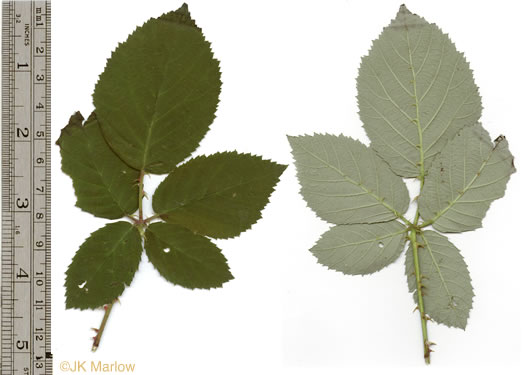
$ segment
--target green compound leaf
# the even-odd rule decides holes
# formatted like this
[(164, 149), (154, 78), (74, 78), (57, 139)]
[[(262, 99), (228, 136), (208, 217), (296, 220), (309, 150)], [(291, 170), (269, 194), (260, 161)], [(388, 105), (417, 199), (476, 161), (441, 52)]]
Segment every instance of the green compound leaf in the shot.
[(225, 152), (206, 156), (198, 156), (172, 171), (160, 185), (155, 192), (152, 202), (154, 211), (166, 221), (181, 225), (200, 234), (216, 238), (224, 238), (235, 237), (252, 226), (261, 216), (261, 211), (268, 202), (275, 185), (279, 181), (279, 177), (286, 167), (253, 155), (230, 152)]
[(163, 277), (174, 284), (193, 289), (197, 288), (204, 289), (217, 288), (233, 278), (229, 270), (226, 259), (221, 252), (219, 248), (208, 239), (176, 224), (160, 223), (153, 223), (148, 227), (146, 232), (145, 247), (146, 253), (149, 259)]
[[(471, 308), (474, 295), (469, 272), (466, 264), (458, 249), (442, 235), (433, 231), (423, 231), (416, 239), (423, 246), (418, 249), (418, 254), (420, 271), (423, 276), (422, 282), (423, 286), (423, 297), (425, 312), (432, 319), (447, 326), (465, 329)], [(408, 279), (409, 291), (413, 292), (414, 298), (417, 304), (416, 279), (414, 275), (414, 262), (412, 249), (407, 250), (406, 263), (406, 274)]]
[[(63, 171), (71, 176), (80, 208), (97, 216), (112, 219), (126, 216), (133, 224), (122, 222), (110, 224), (92, 234), (80, 248), (66, 274), (66, 308), (95, 308), (105, 305), (104, 316), (93, 340), (92, 351), (98, 348), (115, 300), (131, 282), (141, 257), (143, 240), (148, 257), (163, 277), (175, 284), (188, 288), (217, 288), (233, 278), (226, 261), (219, 248), (206, 237), (223, 238), (233, 237), (248, 229), (261, 217), (261, 213), (286, 167), (253, 155), (227, 152), (197, 157), (179, 166), (198, 146), (215, 118), (221, 86), (219, 63), (214, 57), (210, 45), (191, 17), (186, 3), (180, 9), (149, 20), (133, 32), (112, 54), (96, 85), (93, 95), (95, 111), (84, 124), (80, 113), (74, 114), (57, 142), (61, 148)], [(144, 189), (144, 177), (150, 173), (169, 174), (152, 197), (155, 215), (146, 217), (142, 200), (149, 195)], [(151, 223), (161, 218), (169, 223)]]
[(129, 286), (137, 269), (141, 258), (142, 244), (139, 232), (128, 222), (119, 221), (115, 223), (108, 224), (104, 227), (92, 233), (90, 237), (81, 245), (66, 273), (66, 308), (93, 309), (112, 302), (123, 293), (126, 285)]
[(72, 178), (77, 200), (76, 206), (83, 210), (96, 216), (111, 219), (116, 219), (134, 213), (138, 208), (137, 198), (138, 194), (137, 180), (140, 173), (126, 165), (109, 147), (102, 135), (97, 119), (93, 113), (82, 125), (83, 116), (77, 111), (70, 119), (69, 123), (62, 131), (57, 143), (60, 147), (62, 159), (62, 170)]
[(159, 174), (167, 173), (194, 151), (214, 120), (221, 86), (219, 65), (201, 31), (191, 18), (186, 5), (178, 10), (148, 21), (142, 27), (138, 27), (112, 54), (96, 86), (93, 98), (99, 120), (106, 139), (116, 153), (127, 163), (136, 169)]
[(432, 223), (433, 227), (442, 232), (461, 232), (475, 229), (481, 227), (483, 218), (490, 206), (491, 202), (503, 196), (511, 174), (515, 172), (514, 159), (508, 148), (508, 144), (505, 138), (500, 136), (493, 145), (488, 134), (479, 123), (465, 128), (452, 139), (434, 161), (427, 177), (419, 200), (421, 216)]
[[(402, 5), (396, 17), (374, 42), (367, 56), (363, 57), (357, 80), (359, 112), (365, 130), (371, 141), (370, 148), (345, 136), (323, 135), (289, 137), (302, 194), (307, 204), (320, 218), (337, 225), (322, 235), (311, 251), (321, 264), (345, 274), (362, 275), (376, 272), (397, 259), (408, 241), (410, 247), (406, 254), (406, 275), (420, 314), (424, 360), (429, 365), (433, 345), (427, 328), (429, 319), (453, 327), (465, 328), (474, 296), (468, 269), (458, 249), (438, 232), (422, 230), (431, 226), (442, 232), (461, 232), (478, 228), (492, 201), (503, 196), (511, 174), (515, 172), (513, 156), (503, 135), (492, 144), (486, 131), (477, 123), (481, 115), (481, 100), (470, 69), (463, 55), (437, 26), (410, 12)], [(405, 217), (409, 202), (409, 196), (402, 178), (417, 178), (420, 191), (416, 192), (414, 218)]]
[(394, 172), (404, 177), (417, 177), (420, 173), (420, 160), (424, 161), (423, 169), (427, 171), (431, 161), (441, 150), (449, 139), (465, 126), (476, 122), (481, 116), (481, 100), (469, 66), (462, 53), (458, 52), (448, 37), (434, 24), (429, 24), (422, 18), (408, 11), (405, 6), (401, 6), (398, 15), (373, 43), (368, 56), (363, 57), (357, 81), (359, 112), (372, 147), (389, 163)]
[(345, 136), (323, 135), (288, 137), (294, 158), (302, 194), (307, 203), (322, 219), (335, 224), (375, 223), (393, 220), (407, 210), (409, 202), (409, 197), (407, 189), (403, 181), (390, 170), (387, 164), (378, 157), (375, 152), (358, 141)]
[(406, 241), (407, 227), (396, 221), (370, 224), (338, 225), (325, 232), (317, 243), (311, 250), (320, 263), (331, 269), (350, 275), (359, 275), (370, 274), (380, 270), (396, 260), (402, 252)]

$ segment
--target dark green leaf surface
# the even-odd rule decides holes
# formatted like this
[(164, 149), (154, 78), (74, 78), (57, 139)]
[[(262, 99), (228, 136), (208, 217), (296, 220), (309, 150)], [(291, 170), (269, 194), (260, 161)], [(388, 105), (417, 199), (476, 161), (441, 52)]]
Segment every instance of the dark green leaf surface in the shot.
[(323, 135), (318, 134), (311, 136), (288, 137), (292, 150), (299, 180), (301, 184), (301, 192), (308, 205), (323, 219), (334, 224), (349, 224), (382, 222), (392, 220), (397, 217), (396, 213), (402, 214), (407, 210), (409, 203), (408, 191), (402, 179), (391, 171), (386, 163), (379, 158), (374, 151), (357, 141), (345, 136)]
[(62, 159), (62, 170), (72, 178), (77, 200), (76, 205), (83, 210), (96, 216), (111, 219), (116, 219), (134, 213), (138, 208), (137, 198), (138, 194), (137, 180), (139, 175), (138, 171), (131, 168), (122, 161), (110, 148), (103, 137), (96, 117), (92, 114), (82, 126), (83, 118), (78, 111), (70, 119), (69, 123), (62, 131), (57, 143), (60, 147)]
[(311, 251), (317, 258), (320, 263), (331, 269), (352, 275), (359, 275), (370, 274), (380, 270), (395, 261), (402, 253), (406, 239), (407, 227), (396, 221), (371, 224), (337, 225), (323, 234)]
[(248, 154), (239, 154), (235, 152), (225, 152), (206, 156), (198, 156), (172, 171), (158, 187), (153, 197), (152, 203), (154, 211), (159, 214), (164, 220), (181, 225), (200, 234), (216, 238), (224, 238), (233, 237), (250, 228), (261, 216), (261, 211), (268, 202), (270, 196), (285, 166)]
[[(423, 287), (423, 297), (425, 312), (435, 321), (449, 326), (465, 329), (471, 308), (474, 295), (470, 277), (465, 261), (457, 248), (444, 236), (431, 230), (422, 232), (416, 239), (423, 247), (419, 248), (418, 253), (420, 272), (423, 276), (422, 281)], [(414, 293), (414, 301), (418, 301), (412, 248), (408, 249), (406, 259), (406, 274), (408, 279), (409, 291)]]
[(113, 149), (126, 163), (135, 168), (158, 174), (167, 173), (193, 152), (208, 130), (215, 116), (221, 84), (220, 78), (219, 63), (213, 56), (210, 45), (204, 38), (202, 32), (190, 17), (187, 6), (183, 5), (179, 10), (148, 21), (142, 27), (138, 27), (112, 54), (96, 86), (93, 98), (103, 133)]
[(113, 301), (122, 294), (127, 284), (129, 286), (138, 267), (141, 258), (142, 246), (140, 235), (137, 230), (130, 223), (122, 221), (110, 224), (92, 233), (90, 237), (81, 245), (66, 273), (66, 308), (93, 309)]
[(494, 145), (489, 136), (479, 123), (465, 128), (461, 131), (446, 145), (441, 154), (436, 157), (430, 170), (419, 200), (421, 216), (426, 220), (431, 220), (434, 228), (442, 232), (459, 232), (471, 230), (481, 227), (483, 218), (493, 201), (503, 196), (511, 174), (515, 172), (514, 159), (508, 148), (508, 143), (504, 137), (498, 138)]
[(222, 254), (219, 248), (208, 239), (176, 224), (160, 223), (153, 223), (148, 227), (146, 232), (145, 249), (149, 259), (163, 277), (175, 284), (192, 289), (198, 288), (203, 289), (217, 288), (233, 278), (229, 270), (226, 259)]
[(422, 18), (412, 13), (403, 5), (396, 17), (373, 44), (368, 56), (363, 57), (357, 81), (359, 112), (372, 147), (388, 162), (394, 172), (404, 177), (417, 177), (420, 173), (420, 164), (423, 160), (425, 172), (429, 168), (433, 157), (438, 154), (450, 138), (465, 126), (476, 122), (481, 116), (481, 99), (474, 81), (472, 72), (463, 54), (457, 51), (450, 39), (434, 24), (430, 24)]

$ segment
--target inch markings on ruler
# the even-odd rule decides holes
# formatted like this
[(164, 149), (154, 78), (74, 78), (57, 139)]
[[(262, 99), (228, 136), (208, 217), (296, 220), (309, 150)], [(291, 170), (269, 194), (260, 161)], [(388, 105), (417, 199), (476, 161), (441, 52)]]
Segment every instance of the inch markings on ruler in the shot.
[(51, 208), (50, 143), (50, 101), (50, 41), (50, 1), (7, 1), (2, 3), (2, 233), (1, 280), (1, 374), (44, 375), (52, 373), (51, 336), (51, 278), (50, 271), (51, 261), (50, 212)]

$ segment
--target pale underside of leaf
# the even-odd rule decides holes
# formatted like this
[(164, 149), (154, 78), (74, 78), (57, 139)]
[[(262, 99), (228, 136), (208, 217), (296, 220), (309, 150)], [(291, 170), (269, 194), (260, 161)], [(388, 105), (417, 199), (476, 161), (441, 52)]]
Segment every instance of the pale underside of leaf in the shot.
[(317, 135), (310, 136), (289, 137), (297, 171), (297, 175), (301, 186), (301, 192), (308, 205), (318, 216), (327, 221), (336, 224), (349, 224), (382, 222), (392, 220), (401, 215), (408, 209), (409, 197), (407, 189), (401, 178), (392, 173), (387, 164), (378, 157), (375, 152), (358, 141), (345, 136)]
[(83, 117), (78, 111), (71, 118), (68, 125), (63, 129), (57, 143), (60, 147), (62, 159), (62, 170), (72, 178), (74, 188), (77, 199), (76, 205), (83, 210), (96, 216), (111, 219), (116, 219), (134, 213), (138, 208), (137, 198), (138, 194), (137, 180), (139, 175), (138, 171), (131, 168), (120, 159), (110, 148), (103, 137), (96, 117), (93, 113), (82, 125)]
[(81, 246), (75, 255), (71, 264), (66, 272), (66, 308), (93, 309), (112, 302), (121, 295), (126, 286), (129, 286), (138, 267), (143, 249), (141, 239), (137, 229), (127, 222), (120, 221), (115, 223), (108, 224), (104, 227), (92, 233)]
[[(419, 266), (422, 277), (423, 290), (423, 300), (425, 312), (434, 321), (453, 327), (465, 329), (471, 308), (474, 294), (468, 269), (466, 264), (458, 249), (442, 235), (433, 231), (423, 231), (417, 238), (418, 242), (423, 246), (418, 249)], [(410, 292), (413, 292), (415, 303), (418, 301), (412, 249), (410, 247), (406, 254), (406, 272)]]
[(286, 167), (250, 154), (240, 154), (236, 152), (224, 152), (206, 156), (199, 156), (174, 169), (159, 186), (155, 192), (152, 202), (154, 211), (167, 221), (181, 225), (200, 234), (216, 238), (226, 238), (235, 237), (252, 226), (261, 216), (261, 211), (267, 203), (280, 176)]
[(433, 227), (442, 232), (459, 232), (471, 230), (481, 227), (483, 218), (491, 203), (504, 195), (507, 183), (511, 174), (515, 172), (513, 157), (508, 148), (508, 143), (504, 137), (500, 137), (494, 145), (491, 141), (488, 134), (479, 124), (466, 127), (453, 138), (434, 161), (427, 177), (419, 200), (421, 216), (432, 223)]
[(220, 287), (226, 282), (233, 279), (225, 258), (218, 247), (207, 238), (194, 233), (187, 229), (175, 224), (163, 223), (153, 223), (148, 228), (146, 232), (145, 247), (146, 253), (150, 261), (164, 278), (174, 284), (191, 289), (207, 289)]
[(420, 17), (409, 12), (403, 5), (397, 16), (373, 44), (368, 56), (363, 57), (357, 81), (359, 112), (365, 130), (371, 141), (371, 145), (390, 165), (393, 171), (403, 177), (415, 177), (421, 174), (420, 167), (422, 161), (426, 172), (433, 158), (438, 154), (449, 139), (465, 126), (476, 122), (481, 114), (481, 100), (469, 66), (462, 53), (458, 52), (448, 37), (434, 24), (430, 24)]
[(338, 225), (323, 234), (311, 251), (317, 258), (320, 263), (331, 269), (350, 275), (359, 275), (370, 274), (380, 270), (396, 260), (402, 252), (406, 241), (407, 227), (396, 221), (371, 224)]
[(167, 173), (193, 152), (208, 130), (215, 116), (221, 84), (219, 65), (201, 31), (191, 19), (186, 6), (182, 6), (179, 10), (148, 21), (143, 26), (139, 27), (114, 51), (98, 81), (93, 96), (94, 102), (104, 135), (115, 152), (132, 167), (152, 173)]

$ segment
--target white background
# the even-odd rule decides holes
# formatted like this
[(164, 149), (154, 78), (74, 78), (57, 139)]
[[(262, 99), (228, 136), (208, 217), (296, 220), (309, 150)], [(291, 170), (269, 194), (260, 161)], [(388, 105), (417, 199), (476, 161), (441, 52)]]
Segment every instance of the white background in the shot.
[[(103, 311), (64, 310), (64, 273), (80, 243), (94, 230), (108, 222), (76, 209), (71, 179), (60, 171), (59, 147), (53, 146), (53, 349), (56, 373), (60, 375), (59, 362), (79, 360), (136, 363), (136, 374), (272, 374), (429, 373), (524, 373), (523, 324), (524, 277), (523, 210), (525, 139), (523, 109), (525, 105), (524, 42), (523, 19), (525, 8), (521, 1), (408, 1), (407, 7), (444, 29), (471, 63), (484, 105), (482, 122), (494, 139), (500, 134), (507, 135), (519, 173), (512, 176), (504, 199), (494, 202), (480, 230), (450, 237), (467, 260), (476, 295), (466, 332), (429, 323), (430, 340), (437, 343), (430, 367), (424, 368), (419, 320), (407, 289), (402, 258), (377, 274), (364, 277), (345, 276), (320, 266), (308, 250), (329, 226), (314, 216), (301, 198), (293, 164), (286, 170), (259, 223), (236, 239), (216, 242), (224, 251), (235, 279), (214, 291), (190, 291), (164, 281), (144, 256), (134, 280), (113, 311), (98, 353), (91, 353), (90, 327), (99, 326)], [(321, 132), (350, 135), (368, 143), (357, 114), (355, 79), (360, 59), (398, 10), (400, 1), (209, 1), (189, 1), (190, 11), (205, 34), (221, 64), (223, 86), (216, 120), (194, 155), (229, 150), (256, 153), (284, 164), (293, 163), (285, 135)], [(92, 110), (91, 93), (110, 53), (139, 23), (181, 6), (181, 1), (54, 1), (52, 37), (53, 143), (73, 111), (80, 110), (86, 118)], [(147, 188), (152, 192), (160, 178), (147, 179)]]

